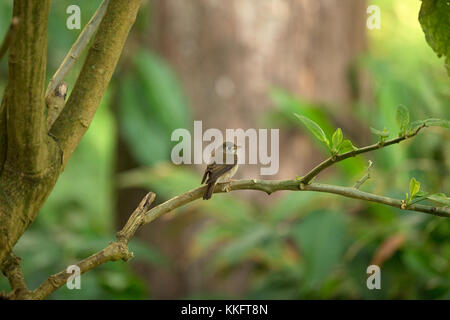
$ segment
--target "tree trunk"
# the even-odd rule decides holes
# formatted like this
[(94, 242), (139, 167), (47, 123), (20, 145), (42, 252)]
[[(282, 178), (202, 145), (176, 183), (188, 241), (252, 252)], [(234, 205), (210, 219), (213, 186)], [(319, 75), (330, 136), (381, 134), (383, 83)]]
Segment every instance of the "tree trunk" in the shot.
[(34, 219), (53, 188), (59, 175), (79, 142), (88, 128), (113, 73), (129, 31), (134, 22), (141, 0), (123, 1), (111, 1), (99, 27), (80, 74), (63, 111), (49, 131), (46, 124), (46, 105), (44, 100), (47, 48), (48, 22), (51, 0), (33, 1), (14, 1), (13, 15), (18, 21), (17, 31), (14, 36), (9, 47), (8, 68), (8, 80), (0, 110), (0, 270), (5, 256), (10, 252), (25, 230)]

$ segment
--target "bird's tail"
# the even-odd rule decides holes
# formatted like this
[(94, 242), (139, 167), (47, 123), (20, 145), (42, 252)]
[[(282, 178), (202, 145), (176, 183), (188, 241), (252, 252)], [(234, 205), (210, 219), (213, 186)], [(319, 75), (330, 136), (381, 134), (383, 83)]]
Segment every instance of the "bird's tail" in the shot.
[(203, 200), (207, 200), (211, 198), (216, 184), (216, 181), (212, 181), (212, 182), (208, 184), (205, 192), (203, 196)]

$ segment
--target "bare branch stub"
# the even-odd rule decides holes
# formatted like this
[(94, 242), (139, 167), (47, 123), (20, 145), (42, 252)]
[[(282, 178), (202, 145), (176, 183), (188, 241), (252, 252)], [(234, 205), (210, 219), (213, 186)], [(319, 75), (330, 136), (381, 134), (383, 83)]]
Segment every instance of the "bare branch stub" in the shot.
[(370, 160), (369, 159), (369, 164), (366, 170), (365, 174), (362, 178), (357, 181), (353, 187), (356, 189), (359, 189), (362, 185), (363, 184), (369, 179), (370, 179), (370, 170), (373, 164), (374, 163)]
[(132, 237), (140, 226), (144, 223), (145, 213), (150, 210), (150, 208), (156, 196), (153, 192), (149, 192), (141, 201), (137, 208), (134, 211), (122, 229), (118, 233), (117, 231), (116, 237), (118, 241), (127, 244)]
[(5, 295), (5, 298), (12, 299), (29, 299), (30, 292), (26, 284), (24, 276), (21, 267), (21, 259), (10, 252), (5, 258), (1, 264), (0, 268), (2, 272), (8, 279), (12, 290), (9, 294)]
[(61, 112), (64, 107), (67, 93), (68, 89), (67, 83), (63, 80), (56, 88), (56, 89), (45, 97), (46, 104), (48, 109), (47, 122), (47, 129), (49, 130)]

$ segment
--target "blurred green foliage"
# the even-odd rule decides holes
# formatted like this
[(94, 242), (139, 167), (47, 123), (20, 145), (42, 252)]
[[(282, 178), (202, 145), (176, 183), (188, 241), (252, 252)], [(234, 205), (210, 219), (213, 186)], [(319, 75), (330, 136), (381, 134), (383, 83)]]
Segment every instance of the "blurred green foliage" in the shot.
[[(424, 299), (450, 299), (450, 220), (335, 196), (303, 192), (285, 192), (268, 206), (262, 206), (228, 194), (216, 195), (213, 201), (198, 201), (190, 204), (189, 209), (204, 213), (209, 218), (207, 223), (196, 232), (187, 252), (188, 259), (192, 261), (206, 257), (207, 269), (205, 277), (214, 276), (224, 278), (244, 266), (250, 266), (247, 292), (238, 298), (303, 299), (307, 298)], [(168, 164), (173, 143), (169, 137), (174, 128), (190, 128), (192, 123), (189, 106), (175, 74), (162, 59), (148, 49), (140, 49), (132, 54), (127, 68), (112, 85), (118, 97), (117, 124), (111, 106), (112, 90), (105, 96), (90, 128), (77, 149), (40, 214), (18, 243), (16, 253), (22, 258), (24, 271), (29, 287), (34, 288), (49, 275), (102, 248), (112, 239), (115, 231), (114, 216), (114, 188), (142, 187), (157, 193), (162, 200), (199, 186), (199, 176), (189, 169)], [(374, 104), (356, 100), (353, 106), (355, 119), (366, 127), (368, 136), (371, 128), (387, 128), (392, 135), (397, 132), (395, 108), (402, 104), (408, 107), (412, 119), (450, 118), (448, 79), (442, 64), (425, 42), (417, 17), (420, 4), (396, 0), (369, 1), (382, 9), (381, 30), (367, 30), (370, 41), (368, 53), (357, 61), (357, 67), (367, 72), (373, 83)], [(331, 183), (350, 186), (363, 175), (369, 159), (374, 163), (372, 177), (362, 188), (370, 192), (401, 198), (409, 191), (410, 177), (416, 177), (423, 189), (432, 193), (449, 191), (448, 175), (450, 154), (448, 129), (427, 129), (412, 141), (338, 163), (336, 173), (326, 179)], [(85, 299), (100, 299), (152, 298), (151, 289), (130, 270), (130, 264), (116, 262), (104, 265), (82, 276), (82, 290), (69, 290), (64, 287), (54, 293), (50, 298)], [(333, 119), (332, 106), (324, 108), (275, 87), (267, 96), (273, 101), (275, 111), (267, 115), (271, 122), (285, 129), (301, 130), (292, 113), (303, 114), (321, 126), (326, 136), (331, 138), (337, 126)], [(80, 31), (64, 29), (68, 1), (55, 1), (52, 7), (49, 39), (48, 76), (55, 70)], [(132, 155), (142, 167), (114, 176), (116, 130), (121, 130)], [(130, 245), (137, 261), (166, 267), (174, 264), (155, 247), (136, 241)], [(389, 253), (382, 265), (382, 290), (368, 290), (366, 286), (366, 269), (381, 250)], [(1, 2), (0, 8), (0, 39), (10, 19), (11, 2)], [(100, 1), (77, 1), (82, 9), (82, 26), (86, 23)], [(219, 291), (191, 292), (186, 298), (232, 298)], [(0, 92), (3, 92), (7, 77), (6, 62), (0, 63)], [(330, 153), (324, 144), (316, 139), (317, 151), (327, 157)], [(79, 62), (70, 75), (68, 80), (70, 89), (81, 66)], [(141, 13), (136, 26), (141, 26), (150, 16)], [(9, 288), (6, 279), (0, 277), (0, 290)], [(184, 207), (175, 211), (175, 215), (183, 214), (188, 208)], [(392, 245), (395, 238), (403, 239), (399, 246)], [(347, 138), (347, 131), (343, 128), (343, 136)]]
[(419, 13), (419, 19), (425, 34), (427, 42), (433, 49), (439, 57), (444, 56), (445, 58), (445, 64), (450, 77), (450, 2), (443, 0), (422, 0), (421, 9)]

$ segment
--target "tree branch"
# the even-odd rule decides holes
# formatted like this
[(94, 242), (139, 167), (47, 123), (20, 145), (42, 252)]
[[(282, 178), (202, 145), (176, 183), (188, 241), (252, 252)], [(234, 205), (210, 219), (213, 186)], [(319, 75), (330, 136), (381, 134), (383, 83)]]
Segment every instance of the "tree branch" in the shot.
[(8, 81), (3, 98), (0, 113), (1, 134), (0, 139), (0, 159), (1, 165), (0, 190), (0, 264), (17, 241), (31, 221), (33, 221), (43, 203), (49, 194), (56, 180), (61, 161), (55, 141), (47, 135), (45, 119), (45, 110), (44, 93), (47, 47), (48, 20), (51, 0), (32, 1), (14, 0), (13, 16), (18, 18), (20, 22), (17, 26), (17, 31), (11, 42), (8, 59), (9, 68)]
[[(422, 125), (412, 133), (387, 141), (383, 144), (379, 143), (335, 156), (322, 162), (302, 178), (294, 180), (241, 180), (233, 181), (231, 185), (227, 183), (217, 184), (214, 189), (214, 193), (236, 190), (253, 190), (264, 191), (269, 195), (274, 192), (283, 190), (296, 191), (306, 191), (321, 192), (340, 195), (345, 197), (378, 203), (406, 210), (420, 212), (442, 217), (450, 218), (450, 207), (439, 207), (417, 204), (412, 204), (406, 207), (401, 200), (360, 191), (355, 187), (347, 187), (316, 183), (310, 183), (311, 179), (328, 167), (337, 162), (358, 154), (367, 152), (400, 142), (416, 135), (426, 125)], [(143, 225), (150, 223), (164, 214), (200, 198), (208, 186), (202, 186), (169, 199), (165, 202), (150, 209), (156, 195), (150, 192), (144, 197), (139, 205), (131, 215), (123, 228), (116, 235), (117, 241), (111, 243), (104, 249), (77, 263), (82, 274), (108, 261), (115, 261), (120, 259), (127, 261), (134, 255), (128, 251), (128, 243), (138, 229)], [(64, 270), (51, 276), (32, 292), (24, 291), (28, 293), (24, 297), (35, 299), (43, 299), (65, 284), (70, 275)], [(20, 278), (15, 279), (20, 287), (24, 287)]]
[(62, 112), (51, 128), (51, 134), (56, 137), (64, 153), (63, 165), (65, 165), (84, 134), (89, 126), (100, 102), (105, 92), (118, 60), (130, 29), (135, 20), (138, 9), (140, 5), (140, 0), (131, 0), (127, 1), (117, 0), (110, 0), (104, 17), (101, 22), (93, 43), (89, 51), (85, 62), (72, 92)]
[[(112, 242), (104, 249), (79, 262), (76, 264), (80, 269), (81, 274), (82, 274), (100, 265), (109, 261), (113, 261), (122, 260), (127, 261), (134, 255), (128, 251), (127, 244), (136, 231), (143, 223), (144, 215), (149, 209), (155, 198), (155, 194), (150, 192), (144, 197), (139, 205), (132, 214), (125, 225), (122, 230), (117, 233), (117, 242)], [(51, 276), (46, 280), (36, 289), (29, 294), (32, 299), (43, 299), (65, 284), (71, 274), (68, 273), (64, 270)]]
[(47, 47), (48, 19), (51, 0), (33, 1), (19, 1), (14, 1), (13, 14), (20, 22), (17, 26), (16, 35), (12, 38), (9, 50), (9, 70), (8, 83), (5, 91), (7, 119), (8, 152), (6, 161), (25, 172), (32, 174), (42, 172), (48, 164), (48, 151), (46, 146), (47, 138), (45, 123), (45, 112), (44, 93)]
[[(52, 119), (48, 123), (48, 129), (50, 130), (51, 126), (59, 115), (62, 109), (62, 108), (58, 103), (54, 103), (54, 99), (51, 98), (55, 93), (66, 76), (87, 46), (89, 42), (99, 25), (105, 14), (109, 1), (110, 0), (103, 0), (99, 7), (85, 27), (83, 29), (79, 36), (69, 51), (61, 64), (49, 82), (45, 96), (48, 109), (48, 119)], [(64, 99), (62, 101), (64, 105)]]
[(379, 149), (395, 144), (399, 143), (404, 140), (411, 138), (417, 135), (420, 130), (427, 126), (424, 124), (419, 127), (412, 133), (403, 135), (394, 139), (388, 140), (383, 143), (379, 142), (375, 144), (360, 148), (356, 150), (349, 151), (345, 153), (336, 155), (327, 159), (318, 165), (309, 172), (303, 177), (299, 178), (303, 183), (307, 184), (321, 172), (336, 163), (351, 157), (364, 153)]
[(3, 57), (7, 51), (17, 30), (17, 26), (19, 22), (19, 18), (15, 17), (13, 17), (11, 21), (10, 26), (6, 35), (0, 47), (0, 62)]
[(353, 187), (353, 188), (358, 189), (369, 179), (370, 179), (370, 170), (372, 166), (373, 163), (370, 159), (368, 163), (369, 163), (365, 173), (363, 177), (356, 182)]
[[(297, 180), (243, 180), (233, 181), (229, 190), (256, 190), (263, 191), (270, 194), (276, 191), (284, 190), (297, 191), (313, 191), (329, 193), (341, 195), (346, 197), (375, 202), (387, 205), (394, 207), (401, 208), (401, 200), (393, 199), (388, 197), (380, 196), (361, 191), (354, 188), (315, 183), (305, 184)], [(144, 224), (150, 223), (162, 215), (197, 199), (201, 197), (207, 188), (203, 186), (177, 196), (149, 210), (145, 215)], [(406, 210), (421, 212), (443, 217), (450, 217), (450, 208), (444, 207), (435, 207), (417, 204), (408, 206)], [(227, 184), (218, 184), (213, 192), (217, 193), (224, 192), (223, 187)]]
[[(284, 190), (321, 192), (340, 195), (345, 197), (378, 203), (406, 210), (420, 212), (442, 217), (450, 218), (450, 207), (439, 207), (417, 204), (412, 204), (406, 207), (401, 200), (360, 191), (357, 187), (347, 187), (316, 183), (310, 183), (311, 179), (326, 168), (337, 162), (352, 156), (384, 147), (399, 142), (416, 135), (425, 125), (424, 124), (412, 133), (387, 141), (383, 144), (376, 144), (338, 155), (321, 163), (302, 178), (294, 180), (241, 180), (233, 181), (231, 185), (227, 183), (217, 184), (214, 189), (214, 193), (236, 190), (254, 190), (266, 192), (269, 196), (272, 192)], [(111, 243), (103, 250), (77, 263), (82, 273), (86, 272), (108, 261), (115, 261), (121, 259), (126, 261), (133, 256), (128, 250), (127, 244), (140, 227), (153, 221), (168, 212), (201, 198), (208, 186), (202, 186), (174, 197), (150, 209), (151, 205), (155, 198), (155, 194), (150, 192), (143, 198), (122, 229), (116, 235), (117, 241)], [(29, 295), (34, 299), (42, 299), (46, 297), (65, 283), (70, 275), (64, 271), (51, 276)], [(366, 170), (370, 170), (371, 162)], [(358, 188), (362, 182), (357, 183)]]
[(30, 292), (27, 287), (20, 265), (20, 258), (16, 257), (13, 253), (9, 253), (4, 260), (0, 266), (0, 268), (3, 273), (8, 279), (12, 290), (5, 298), (12, 299), (28, 299)]
[[(150, 192), (143, 199), (140, 204), (132, 214), (121, 231), (117, 232), (117, 241), (109, 244), (106, 248), (76, 264), (80, 269), (82, 274), (100, 265), (109, 261), (123, 260), (127, 261), (134, 255), (128, 251), (127, 245), (129, 241), (141, 226), (150, 223), (164, 214), (169, 212), (186, 204), (201, 198), (206, 189), (206, 186), (202, 186), (179, 195), (159, 205), (149, 209), (155, 198), (155, 194)], [(401, 208), (401, 200), (391, 198), (368, 193), (354, 188), (315, 183), (312, 183), (307, 185), (297, 180), (254, 180), (241, 180), (233, 181), (229, 189), (232, 190), (254, 190), (263, 191), (269, 194), (273, 192), (282, 190), (299, 191), (309, 191), (322, 192), (340, 195), (346, 197), (384, 204), (392, 207)], [(65, 284), (70, 274), (64, 270), (51, 276), (29, 295), (33, 299), (43, 299), (60, 287)], [(450, 208), (446, 207), (435, 207), (417, 204), (408, 206), (407, 210), (427, 213), (432, 215), (450, 218)], [(225, 192), (226, 183), (216, 185), (214, 192), (219, 193)]]

